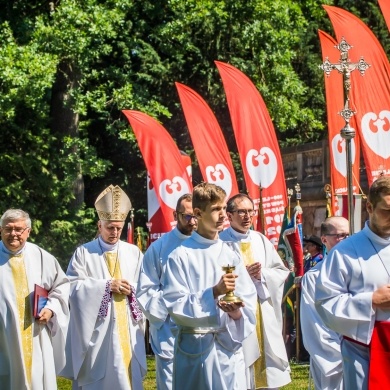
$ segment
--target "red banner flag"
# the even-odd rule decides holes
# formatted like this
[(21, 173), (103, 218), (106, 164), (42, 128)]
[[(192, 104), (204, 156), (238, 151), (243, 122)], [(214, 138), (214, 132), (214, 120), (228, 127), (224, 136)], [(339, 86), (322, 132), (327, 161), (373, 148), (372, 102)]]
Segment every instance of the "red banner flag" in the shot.
[(160, 231), (155, 233), (160, 235), (171, 230), (176, 224), (173, 217), (173, 211), (175, 210), (178, 198), (182, 195), (192, 191), (192, 185), (179, 151), (176, 145), (171, 137), (161, 124), (151, 117), (141, 112), (130, 110), (124, 110), (122, 111), (127, 118), (133, 130), (138, 142), (143, 157), (157, 196), (157, 200), (161, 210), (161, 223), (159, 227)]
[(127, 242), (131, 244), (135, 243), (134, 242), (134, 234), (132, 221), (128, 223), (127, 234)]
[[(327, 77), (325, 74), (325, 85), (328, 125), (328, 135), (329, 143), (331, 183), (332, 191), (336, 194), (348, 194), (347, 177), (346, 142), (341, 136), (340, 131), (345, 125), (345, 121), (339, 113), (344, 107), (344, 98), (343, 75), (334, 70)], [(340, 53), (335, 46), (337, 46), (337, 42), (329, 35), (319, 29), (319, 35), (322, 51), (323, 61), (328, 60), (333, 64), (338, 63), (340, 59)], [(356, 131), (356, 137), (351, 140), (351, 156), (353, 167), (353, 193), (359, 193), (360, 148), (359, 135)], [(333, 214), (337, 214), (337, 205), (336, 198), (332, 196), (332, 210)], [(354, 117), (352, 117), (350, 123), (351, 127), (356, 128)]]
[(389, 30), (390, 30), (390, 1), (388, 0), (378, 0), (378, 2), (385, 20)]
[(176, 85), (191, 138), (203, 178), (206, 182), (215, 184), (223, 188), (226, 192), (228, 198), (238, 193), (237, 181), (227, 145), (222, 133), (221, 129), (214, 114), (202, 97), (190, 88), (182, 84), (175, 82)]
[[(163, 221), (163, 217), (162, 212), (155, 189), (151, 180), (148, 171), (147, 178), (147, 189), (148, 211), (148, 220), (147, 227), (149, 232), (148, 239), (147, 247), (154, 241), (161, 237), (162, 234), (166, 233), (162, 225)], [(192, 173), (191, 160), (190, 156), (180, 151), (181, 157), (185, 168), (192, 184)], [(172, 228), (176, 225), (176, 220), (170, 223)]]
[(222, 79), (226, 95), (231, 118), (248, 192), (257, 208), (260, 200), (260, 185), (262, 189), (262, 201), (264, 216), (264, 233), (271, 242), (277, 247), (281, 227), (283, 220), (284, 210), (287, 205), (286, 187), (280, 150), (272, 122), (265, 104), (259, 92), (249, 78), (236, 68), (223, 62), (215, 61)]
[(303, 243), (302, 220), (302, 208), (297, 205), (294, 209), (294, 214), (290, 222), (287, 226), (283, 232), (283, 236), (285, 243), (286, 243), (293, 258), (296, 277), (303, 276), (304, 272), (303, 255)]
[(356, 112), (355, 116), (363, 151), (369, 186), (381, 174), (390, 175), (390, 67), (388, 59), (383, 49), (375, 36), (367, 26), (358, 18), (352, 14), (337, 7), (323, 6), (329, 15), (339, 43), (343, 37), (354, 48), (349, 51), (350, 66), (358, 63), (362, 56), (371, 66), (362, 77), (357, 69), (351, 72), (351, 108)]

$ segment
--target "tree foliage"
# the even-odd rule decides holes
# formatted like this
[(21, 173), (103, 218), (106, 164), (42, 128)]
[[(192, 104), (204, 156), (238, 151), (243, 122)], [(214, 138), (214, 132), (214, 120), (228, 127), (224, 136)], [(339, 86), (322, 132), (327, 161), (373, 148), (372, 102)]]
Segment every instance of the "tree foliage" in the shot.
[[(330, 23), (321, 5), (328, 4), (342, 7), (363, 19), (375, 33), (389, 54), (390, 47), (388, 31), (376, 1), (338, 0), (271, 0), (221, 1), (203, 0), (108, 0), (6, 1), (0, 0), (0, 40), (0, 127), (0, 186), (3, 196), (0, 200), (1, 211), (14, 206), (30, 211), (34, 224), (34, 240), (40, 243), (66, 263), (77, 245), (92, 238), (95, 233), (94, 199), (110, 183), (121, 185), (132, 199), (136, 213), (136, 225), (144, 225), (146, 217), (146, 172), (134, 135), (121, 113), (121, 109), (135, 109), (148, 113), (162, 122), (182, 149), (188, 151), (195, 159), (174, 82), (179, 81), (196, 90), (207, 100), (219, 120), (239, 174), (239, 162), (222, 84), (214, 62), (218, 60), (230, 63), (240, 69), (254, 82), (264, 98), (276, 129), (281, 146), (293, 145), (322, 139), (326, 132), (326, 121), (322, 74), (318, 69), (321, 59), (317, 30), (322, 29), (331, 33)], [(198, 172), (194, 173), (195, 182), (201, 180)]]

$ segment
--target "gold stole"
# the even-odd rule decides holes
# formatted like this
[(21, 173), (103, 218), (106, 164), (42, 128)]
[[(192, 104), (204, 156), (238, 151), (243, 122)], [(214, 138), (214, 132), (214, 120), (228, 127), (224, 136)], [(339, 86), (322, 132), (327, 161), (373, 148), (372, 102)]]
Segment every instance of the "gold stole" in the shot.
[(24, 256), (22, 254), (14, 256), (11, 256), (9, 260), (13, 278), (13, 282), (15, 290), (16, 303), (18, 311), (20, 333), (22, 344), (24, 366), (29, 388), (31, 388), (32, 382), (32, 362), (33, 338), (32, 315), (27, 276), (24, 263)]
[[(124, 366), (128, 371), (130, 388), (132, 388), (131, 381), (131, 360), (132, 356), (131, 345), (131, 340), (129, 332), (129, 322), (127, 312), (127, 296), (122, 294), (113, 293), (113, 299), (115, 311), (117, 328), (118, 332)], [(106, 259), (108, 269), (113, 279), (122, 279), (118, 256), (118, 252), (114, 253), (106, 252), (104, 255)]]
[(257, 303), (256, 318), (256, 329), (259, 346), (260, 352), (260, 356), (254, 364), (255, 387), (256, 389), (261, 388), (267, 388), (268, 386), (266, 372), (266, 361), (265, 356), (264, 341), (263, 320), (260, 302), (259, 303), (259, 299)]
[[(268, 387), (266, 373), (266, 365), (264, 344), (263, 321), (261, 307), (259, 300), (257, 300), (256, 317), (256, 330), (259, 346), (260, 353), (260, 357), (256, 361), (253, 367), (254, 371), (255, 387), (256, 389), (260, 388), (264, 388)], [(251, 242), (239, 242), (240, 249), (243, 259), (245, 265), (249, 265), (254, 263), (255, 261), (251, 245)]]

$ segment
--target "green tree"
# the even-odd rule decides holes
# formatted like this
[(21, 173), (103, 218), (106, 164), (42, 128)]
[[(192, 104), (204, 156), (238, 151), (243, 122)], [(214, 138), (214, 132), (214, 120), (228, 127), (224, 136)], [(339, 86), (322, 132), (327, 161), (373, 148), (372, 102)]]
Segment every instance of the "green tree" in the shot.
[[(179, 81), (193, 88), (207, 100), (219, 120), (238, 172), (240, 168), (222, 84), (214, 62), (218, 60), (230, 63), (244, 72), (255, 84), (263, 96), (274, 123), (281, 146), (291, 145), (323, 139), (326, 131), (326, 122), (322, 72), (317, 69), (322, 60), (317, 33), (319, 28), (332, 33), (329, 21), (321, 5), (330, 4), (345, 8), (362, 18), (377, 35), (389, 54), (390, 47), (388, 32), (376, 1), (263, 0), (232, 1), (190, 0), (144, 0), (60, 0), (53, 2), (17, 0), (13, 2), (0, 0), (0, 37), (2, 44), (0, 48), (0, 186), (3, 196), (0, 200), (1, 211), (13, 206), (28, 210), (35, 222), (33, 238), (66, 262), (76, 245), (92, 238), (95, 233), (95, 216), (92, 206), (98, 194), (110, 183), (121, 185), (133, 200), (137, 226), (143, 226), (146, 218), (146, 172), (134, 135), (121, 113), (121, 109), (136, 109), (147, 113), (161, 121), (182, 149), (190, 153), (196, 163), (174, 82)], [(199, 172), (194, 172), (195, 181), (201, 181)]]

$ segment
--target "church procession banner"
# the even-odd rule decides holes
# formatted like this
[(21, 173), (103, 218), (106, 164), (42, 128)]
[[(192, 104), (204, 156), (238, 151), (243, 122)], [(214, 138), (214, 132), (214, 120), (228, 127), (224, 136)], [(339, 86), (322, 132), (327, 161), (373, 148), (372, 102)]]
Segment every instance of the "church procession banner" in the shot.
[(122, 110), (132, 128), (137, 139), (138, 144), (151, 180), (148, 185), (148, 196), (153, 196), (149, 192), (153, 190), (157, 198), (157, 202), (152, 203), (148, 203), (148, 207), (154, 208), (149, 215), (156, 215), (151, 228), (150, 235), (152, 241), (158, 238), (163, 234), (171, 230), (176, 224), (173, 215), (179, 197), (186, 193), (192, 192), (192, 184), (182, 157), (175, 143), (163, 126), (154, 119), (146, 114), (137, 111), (129, 110)]
[(206, 182), (215, 184), (223, 188), (226, 192), (228, 198), (238, 193), (238, 189), (236, 177), (228, 148), (220, 127), (214, 114), (202, 97), (190, 88), (180, 83), (176, 83), (177, 88), (183, 111), (185, 116), (192, 142), (203, 178)]
[[(353, 176), (353, 192), (357, 195), (359, 191), (360, 144), (363, 152), (369, 185), (381, 174), (390, 175), (390, 66), (387, 57), (375, 36), (363, 22), (348, 12), (333, 6), (323, 6), (332, 23), (338, 41), (319, 30), (323, 58), (336, 65), (340, 59), (340, 51), (333, 47), (344, 38), (353, 47), (348, 53), (351, 65), (357, 64), (362, 56), (371, 66), (362, 77), (358, 71), (351, 72), (351, 88), (349, 108), (356, 112), (349, 123), (357, 132), (352, 144)], [(273, 244), (277, 246), (287, 200), (286, 186), (279, 146), (274, 127), (265, 104), (259, 92), (249, 78), (235, 67), (215, 60), (224, 88), (245, 180), (246, 190), (253, 200), (258, 211), (261, 197), (261, 210), (255, 218), (254, 225), (257, 230), (262, 231)], [(147, 115), (136, 111), (123, 110), (136, 136), (148, 171), (148, 211), (152, 241), (175, 226), (172, 214), (178, 198), (184, 193), (192, 191), (190, 157), (184, 164), (177, 146), (162, 125)], [(204, 180), (222, 186), (230, 197), (238, 192), (237, 182), (227, 147), (217, 120), (205, 101), (194, 91), (181, 83), (176, 84), (190, 134)], [(344, 107), (342, 75), (335, 71), (325, 78), (325, 85), (328, 117), (332, 191), (337, 197), (332, 198), (332, 208), (334, 215), (341, 215), (344, 196), (347, 192), (345, 142), (339, 134), (345, 123), (344, 119), (338, 114)], [(383, 2), (382, 10), (388, 22), (389, 5)], [(294, 232), (300, 224), (294, 214)]]
[(260, 185), (262, 189), (262, 206), (264, 214), (264, 219), (257, 217), (258, 222), (264, 222), (264, 226), (260, 228), (272, 243), (277, 246), (287, 200), (286, 186), (280, 150), (272, 122), (265, 104), (259, 92), (249, 78), (236, 68), (223, 62), (215, 61), (221, 76), (226, 95), (234, 132), (248, 193), (255, 203), (257, 209), (260, 201)]
[(390, 1), (388, 0), (378, 0), (378, 3), (380, 7), (387, 25), (389, 30), (390, 30)]
[[(346, 141), (340, 136), (340, 130), (346, 125), (343, 117), (338, 113), (344, 108), (343, 75), (335, 70), (328, 76), (324, 75), (325, 83), (325, 89), (327, 112), (328, 131), (330, 162), (330, 167), (332, 194), (332, 215), (341, 215), (338, 209), (338, 198), (333, 194), (340, 195), (347, 194), (348, 190), (347, 183)], [(329, 35), (319, 29), (319, 36), (321, 45), (323, 61), (327, 59), (333, 64), (338, 63), (340, 58), (340, 51), (336, 48), (337, 42)], [(360, 148), (359, 135), (356, 131), (356, 137), (351, 140), (352, 161), (353, 167), (353, 191), (355, 195), (359, 192)], [(350, 126), (356, 129), (355, 118), (351, 117)], [(346, 210), (348, 215), (348, 207)]]
[(340, 8), (329, 6), (323, 6), (331, 20), (338, 42), (344, 37), (348, 44), (353, 47), (349, 52), (350, 63), (357, 63), (362, 56), (371, 66), (362, 77), (356, 69), (351, 74), (351, 102), (350, 107), (355, 113), (357, 131), (359, 132), (369, 185), (381, 174), (390, 175), (390, 67), (388, 59), (383, 49), (375, 36), (367, 26), (358, 18), (352, 14)]

